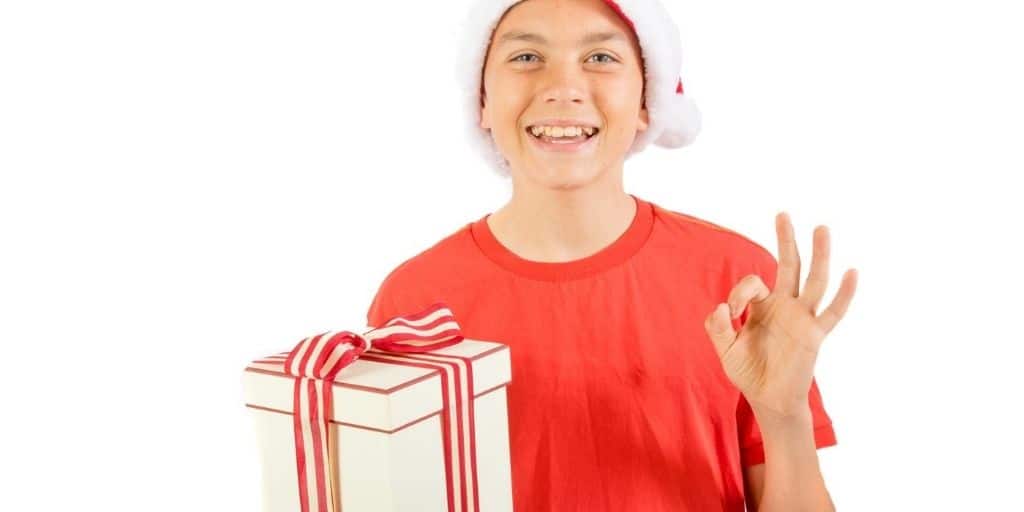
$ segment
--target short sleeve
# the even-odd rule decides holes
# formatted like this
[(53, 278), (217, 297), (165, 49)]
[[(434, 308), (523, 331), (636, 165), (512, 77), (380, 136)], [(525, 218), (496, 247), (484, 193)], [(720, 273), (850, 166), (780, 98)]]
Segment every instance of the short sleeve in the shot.
[[(763, 441), (759, 427), (749, 402), (741, 393), (736, 410), (736, 416), (742, 467), (747, 467), (765, 462)], [(815, 378), (812, 378), (808, 396), (808, 401), (812, 416), (814, 441), (817, 449), (837, 444), (831, 420), (826, 410)], [(769, 289), (774, 290), (777, 270), (777, 261), (772, 254), (762, 247), (758, 246), (753, 264), (753, 272), (758, 274)], [(748, 315), (746, 311), (739, 317), (738, 328), (744, 324)]]
[(367, 326), (375, 328), (382, 326), (385, 322), (399, 315), (398, 302), (394, 291), (396, 288), (394, 281), (394, 272), (391, 272), (381, 283), (367, 311)]
[[(741, 393), (736, 415), (737, 420), (741, 460), (742, 466), (746, 467), (765, 462), (763, 440), (756, 419), (748, 402)], [(816, 448), (821, 448), (838, 444), (831, 421), (823, 405), (822, 399), (815, 380), (813, 378), (809, 394), (809, 404), (812, 414), (814, 443)]]

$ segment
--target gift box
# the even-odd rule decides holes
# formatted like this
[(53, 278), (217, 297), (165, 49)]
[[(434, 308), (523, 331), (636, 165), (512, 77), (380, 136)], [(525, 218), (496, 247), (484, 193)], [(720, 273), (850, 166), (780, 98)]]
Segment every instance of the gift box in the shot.
[(349, 331), (331, 331), (305, 338), (292, 350), (253, 361), (242, 372), (245, 401), (255, 423), (262, 468), (263, 511), (282, 512), (512, 512), (511, 476), (506, 391), (511, 378), (509, 347), (498, 342), (464, 339), (450, 310), (440, 302), (420, 312), (394, 318), (359, 335)]

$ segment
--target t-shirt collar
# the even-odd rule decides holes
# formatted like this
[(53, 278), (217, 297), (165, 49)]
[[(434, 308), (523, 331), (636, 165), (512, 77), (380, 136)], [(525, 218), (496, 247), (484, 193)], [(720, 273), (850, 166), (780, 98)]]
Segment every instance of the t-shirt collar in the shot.
[(640, 250), (648, 238), (652, 229), (654, 216), (653, 204), (629, 193), (636, 203), (636, 212), (630, 225), (617, 239), (594, 254), (574, 260), (561, 262), (543, 262), (524, 259), (511, 251), (497, 240), (486, 221), (490, 214), (485, 215), (470, 225), (470, 229), (477, 246), (487, 257), (500, 266), (523, 277), (552, 281), (561, 281), (591, 276), (624, 262)]

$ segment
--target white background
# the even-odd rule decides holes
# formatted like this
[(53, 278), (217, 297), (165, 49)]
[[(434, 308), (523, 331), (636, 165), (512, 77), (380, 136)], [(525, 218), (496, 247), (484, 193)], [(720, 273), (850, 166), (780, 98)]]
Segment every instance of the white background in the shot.
[[(300, 337), (324, 330), (363, 328), (367, 306), (381, 280), (395, 265), (504, 203), (511, 189), (466, 147), (452, 69), (457, 28), (466, 2), (55, 1), (35, 0), (0, 3), (0, 339), (3, 343), (0, 510), (258, 510), (260, 477), (253, 431), (242, 402), (240, 372), (249, 359), (289, 349)], [(743, 232), (777, 254), (773, 215), (790, 211), (805, 261), (809, 261), (812, 228), (823, 223), (832, 229), (833, 255), (829, 302), (845, 269), (859, 269), (859, 288), (846, 317), (825, 342), (815, 373), (840, 444), (818, 451), (828, 487), (840, 510), (1001, 510), (1019, 503), (1021, 335), (1019, 325), (1022, 262), (1019, 236), (1022, 116), (1021, 33), (1007, 2), (882, 1), (834, 2), (784, 0), (776, 2), (668, 2), (684, 38), (684, 82), (704, 113), (704, 130), (695, 145), (683, 150), (650, 149), (626, 163), (626, 191)]]

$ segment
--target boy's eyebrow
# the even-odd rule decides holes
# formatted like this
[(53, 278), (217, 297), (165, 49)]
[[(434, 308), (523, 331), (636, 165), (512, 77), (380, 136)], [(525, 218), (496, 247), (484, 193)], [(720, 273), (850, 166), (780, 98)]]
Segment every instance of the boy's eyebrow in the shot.
[[(499, 45), (511, 41), (524, 41), (547, 45), (548, 41), (544, 37), (539, 34), (521, 31), (511, 31), (505, 33), (499, 40)], [(586, 35), (579, 40), (579, 45), (593, 44), (610, 40), (620, 40), (625, 41), (625, 38), (621, 32), (594, 32)]]

